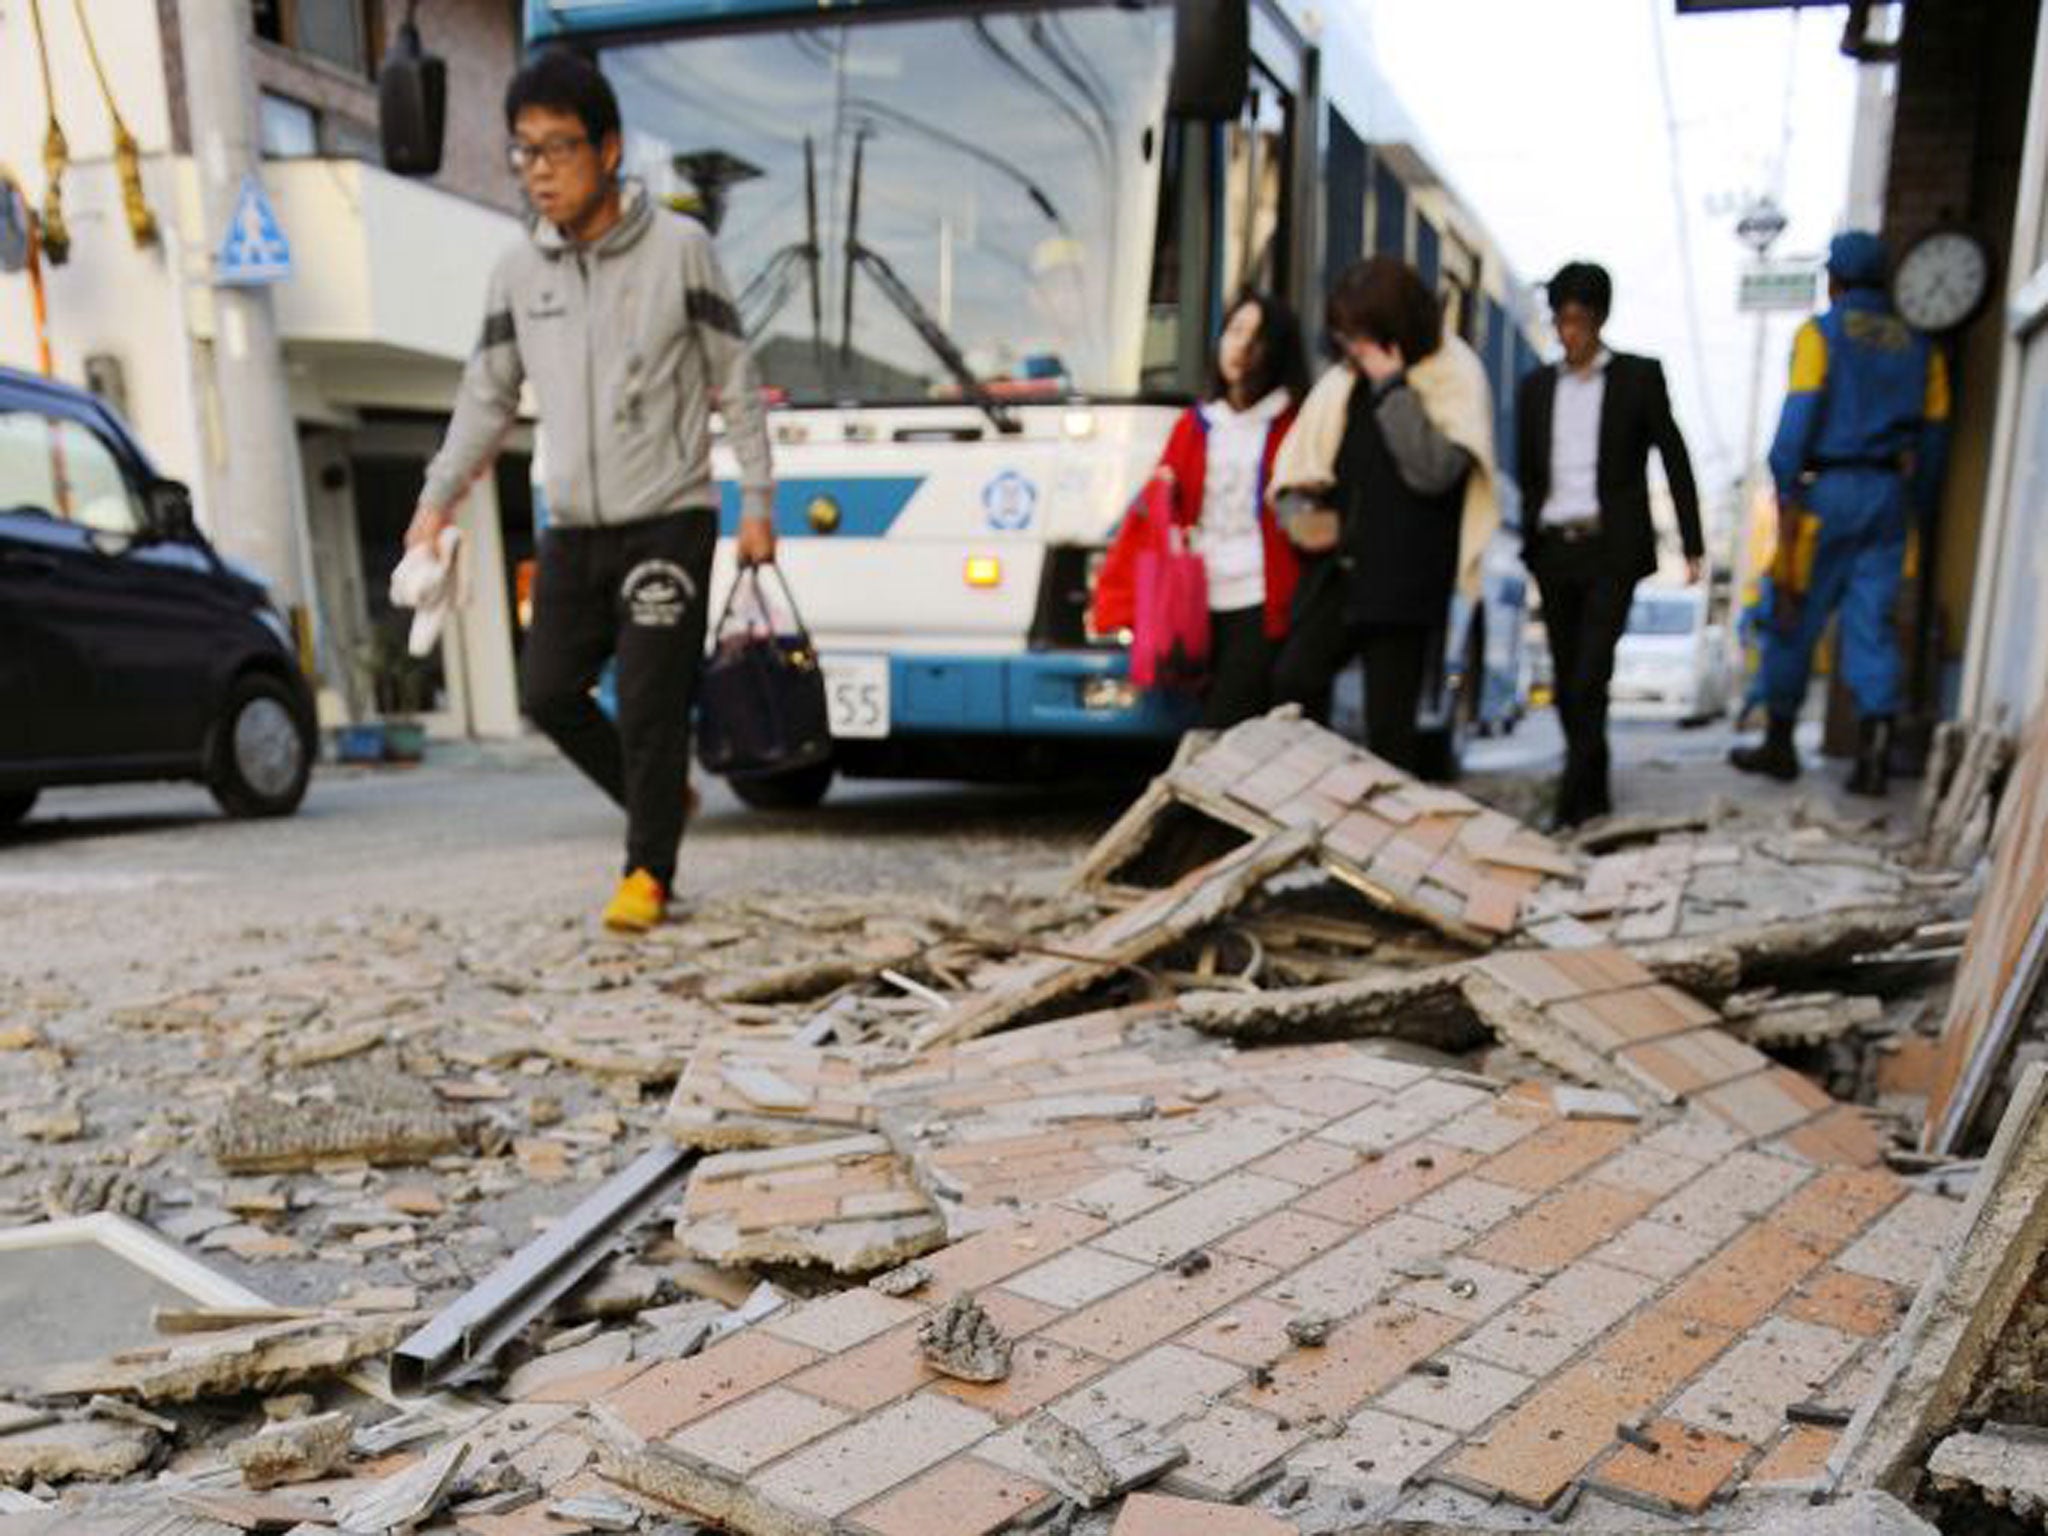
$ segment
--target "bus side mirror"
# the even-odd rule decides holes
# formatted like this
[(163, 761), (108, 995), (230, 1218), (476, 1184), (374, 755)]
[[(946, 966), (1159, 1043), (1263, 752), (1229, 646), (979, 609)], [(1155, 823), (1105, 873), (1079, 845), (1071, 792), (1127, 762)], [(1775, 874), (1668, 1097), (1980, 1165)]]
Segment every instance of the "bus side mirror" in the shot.
[(1251, 58), (1249, 0), (1176, 0), (1174, 58), (1168, 98), (1168, 114), (1185, 120), (1230, 121), (1239, 116), (1249, 91)]
[(409, 176), (433, 176), (441, 167), (445, 133), (446, 69), (444, 59), (425, 53), (416, 26), (409, 20), (399, 27), (396, 38), (380, 67), (378, 77), (379, 124), (384, 166), (391, 172)]

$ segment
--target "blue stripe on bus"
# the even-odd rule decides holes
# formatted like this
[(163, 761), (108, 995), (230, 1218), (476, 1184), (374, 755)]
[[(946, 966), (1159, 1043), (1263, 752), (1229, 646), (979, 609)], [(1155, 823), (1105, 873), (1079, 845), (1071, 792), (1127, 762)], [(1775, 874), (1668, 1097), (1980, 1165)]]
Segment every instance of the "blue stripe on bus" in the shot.
[(1172, 740), (1194, 723), (1197, 709), (1194, 697), (1155, 691), (1140, 692), (1130, 708), (1085, 708), (1082, 691), (1092, 679), (1125, 677), (1128, 657), (1123, 651), (1048, 651), (999, 656), (891, 656), (891, 733), (904, 736), (969, 734), (1029, 737), (1101, 737)]
[[(887, 534), (924, 482), (923, 477), (843, 477), (801, 478), (778, 482), (775, 493), (774, 522), (778, 538), (819, 537), (809, 513), (814, 502), (828, 496), (840, 511), (835, 536), (876, 539)], [(737, 531), (741, 507), (740, 487), (728, 482), (719, 485), (722, 534), (729, 536)]]

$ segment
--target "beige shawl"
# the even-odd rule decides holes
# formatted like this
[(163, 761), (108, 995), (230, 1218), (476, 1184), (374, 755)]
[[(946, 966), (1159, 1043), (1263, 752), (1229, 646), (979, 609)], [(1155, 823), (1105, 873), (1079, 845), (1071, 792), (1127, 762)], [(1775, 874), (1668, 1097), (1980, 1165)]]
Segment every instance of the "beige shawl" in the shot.
[[(1407, 370), (1407, 379), (1436, 429), (1471, 455), (1474, 467), (1466, 482), (1461, 518), (1457, 587), (1467, 598), (1479, 598), (1484, 553), (1500, 523), (1491, 395), (1482, 360), (1461, 338), (1448, 335), (1435, 353)], [(1288, 490), (1326, 491), (1334, 482), (1334, 467), (1346, 424), (1351, 390), (1358, 376), (1350, 366), (1341, 363), (1327, 371), (1307, 396), (1294, 424), (1278, 450), (1268, 492), (1269, 501)]]

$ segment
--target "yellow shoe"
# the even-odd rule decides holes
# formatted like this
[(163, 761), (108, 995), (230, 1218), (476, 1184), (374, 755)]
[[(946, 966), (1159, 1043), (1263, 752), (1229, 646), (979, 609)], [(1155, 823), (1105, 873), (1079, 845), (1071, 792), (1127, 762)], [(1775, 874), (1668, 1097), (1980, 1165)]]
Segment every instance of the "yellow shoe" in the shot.
[(603, 912), (602, 919), (606, 927), (620, 932), (645, 933), (660, 922), (665, 914), (667, 892), (661, 883), (644, 870), (636, 869), (624, 877)]

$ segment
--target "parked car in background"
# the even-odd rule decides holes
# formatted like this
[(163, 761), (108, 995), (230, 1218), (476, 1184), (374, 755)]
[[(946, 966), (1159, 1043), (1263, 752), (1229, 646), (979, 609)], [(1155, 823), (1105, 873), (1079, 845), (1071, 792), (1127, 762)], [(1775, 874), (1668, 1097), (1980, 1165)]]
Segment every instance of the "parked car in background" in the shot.
[(201, 780), (232, 816), (272, 816), (292, 813), (303, 797), (316, 753), (315, 708), (287, 625), (258, 577), (220, 557), (196, 527), (186, 487), (160, 476), (117, 416), (91, 394), (15, 371), (0, 368), (0, 827), (20, 821), (48, 787), (157, 779)]
[(1708, 595), (1704, 588), (1641, 588), (1636, 594), (1623, 636), (1617, 647), (1610, 693), (1610, 711), (1616, 718), (1665, 719), (1693, 725), (1722, 717), (1728, 709), (1732, 686), (1731, 665), (1725, 628), (1709, 619)]

